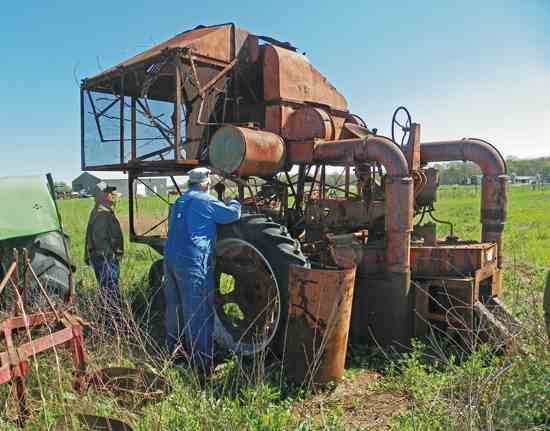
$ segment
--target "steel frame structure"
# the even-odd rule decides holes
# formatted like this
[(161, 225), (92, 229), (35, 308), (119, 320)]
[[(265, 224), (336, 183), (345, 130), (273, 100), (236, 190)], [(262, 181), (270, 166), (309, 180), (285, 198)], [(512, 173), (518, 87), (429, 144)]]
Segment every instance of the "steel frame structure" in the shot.
[[(86, 369), (84, 346), (83, 321), (63, 307), (57, 307), (52, 302), (30, 264), (27, 252), (23, 251), (23, 267), (21, 272), (20, 256), (18, 252), (14, 250), (14, 259), (4, 278), (0, 283), (0, 294), (9, 285), (13, 290), (14, 306), (10, 317), (0, 322), (0, 335), (4, 341), (6, 350), (0, 352), (0, 384), (12, 384), (14, 396), (17, 401), (18, 411), (18, 423), (23, 424), (30, 414), (27, 404), (27, 390), (25, 384), (25, 378), (31, 371), (29, 360), (39, 354), (54, 350), (59, 347), (68, 345), (71, 351), (77, 380), (75, 386), (79, 390), (83, 381)], [(27, 314), (25, 310), (27, 293), (31, 279), (38, 284), (41, 292), (47, 300), (50, 311), (33, 314)], [(33, 338), (31, 331), (38, 328), (47, 328), (49, 333), (38, 338)], [(23, 331), (27, 334), (28, 341), (18, 345), (14, 338), (16, 334)], [(23, 275), (21, 281), (20, 271)]]

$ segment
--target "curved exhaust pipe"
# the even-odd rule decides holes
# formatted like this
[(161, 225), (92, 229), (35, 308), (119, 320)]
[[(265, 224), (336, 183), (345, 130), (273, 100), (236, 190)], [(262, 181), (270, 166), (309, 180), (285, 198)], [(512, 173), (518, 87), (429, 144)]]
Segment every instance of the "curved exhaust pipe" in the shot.
[(387, 172), (386, 183), (386, 206), (387, 228), (386, 259), (387, 271), (393, 273), (404, 273), (410, 271), (410, 234), (412, 230), (413, 208), (413, 181), (409, 174), (408, 164), (400, 148), (387, 138), (371, 135), (364, 138), (340, 140), (336, 141), (323, 141), (316, 143), (313, 153), (313, 159), (319, 163), (353, 161), (360, 162), (373, 161), (380, 162), (385, 168)]
[(313, 155), (314, 160), (318, 162), (337, 162), (350, 161), (354, 160), (358, 162), (374, 161), (379, 162), (385, 167), (389, 176), (396, 177), (409, 177), (409, 168), (405, 156), (398, 146), (389, 139), (384, 137), (373, 135), (369, 135), (364, 137), (331, 141), (318, 141), (315, 145)]
[(505, 160), (497, 149), (489, 143), (479, 139), (467, 138), (460, 140), (422, 143), (420, 147), (421, 160), (423, 163), (449, 161), (470, 161), (478, 165), (482, 171), (483, 175), (482, 183), (481, 204), (482, 242), (497, 242), (498, 252), (498, 267), (502, 268), (502, 234), (506, 220), (507, 194), (507, 170)]
[(477, 164), (485, 176), (493, 176), (506, 175), (506, 164), (504, 159), (498, 150), (491, 144), (484, 140), (472, 138), (464, 138), (460, 140), (421, 143), (421, 159), (423, 162), (444, 161), (471, 161)]
[(387, 277), (372, 284), (368, 282), (360, 287), (368, 291), (367, 314), (376, 314), (373, 324), (373, 332), (381, 345), (392, 345), (399, 349), (409, 344), (413, 334), (413, 323), (410, 262), (410, 248), (413, 214), (413, 181), (410, 175), (407, 161), (400, 148), (387, 138), (370, 134), (360, 138), (335, 141), (321, 141), (316, 143), (313, 152), (313, 160), (320, 163), (355, 161), (360, 162), (373, 161), (380, 162), (385, 168), (387, 173), (385, 185), (386, 207), (386, 243), (385, 254)]

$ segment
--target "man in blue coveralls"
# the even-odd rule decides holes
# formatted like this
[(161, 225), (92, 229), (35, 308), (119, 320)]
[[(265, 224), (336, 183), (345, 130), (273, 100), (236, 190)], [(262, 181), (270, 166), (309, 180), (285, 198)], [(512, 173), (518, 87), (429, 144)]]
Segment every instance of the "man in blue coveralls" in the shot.
[(186, 352), (189, 356), (192, 365), (207, 375), (213, 368), (214, 293), (215, 289), (213, 267), (213, 255), (216, 237), (216, 224), (227, 224), (240, 219), (241, 206), (238, 201), (232, 200), (226, 205), (209, 194), (210, 184), (210, 171), (206, 168), (196, 168), (189, 172), (189, 190), (180, 196), (172, 207), (169, 222), (168, 236), (164, 252), (165, 272), (165, 326), (169, 351), (175, 354), (181, 353), (181, 340), (185, 340)]

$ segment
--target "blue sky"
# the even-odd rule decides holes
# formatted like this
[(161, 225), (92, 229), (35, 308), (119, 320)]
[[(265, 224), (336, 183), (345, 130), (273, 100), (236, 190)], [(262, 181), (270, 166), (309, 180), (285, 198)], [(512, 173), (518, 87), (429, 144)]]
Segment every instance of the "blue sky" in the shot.
[(53, 172), (57, 178), (69, 180), (80, 172), (79, 96), (77, 80), (94, 74), (182, 31), (200, 24), (212, 24), (231, 21), (252, 32), (290, 41), (307, 54), (311, 62), (347, 97), (351, 110), (365, 118), (371, 127), (378, 127), (381, 133), (388, 134), (393, 108), (406, 104), (416, 121), (421, 123), (423, 141), (467, 137), (481, 137), (491, 141), (506, 154), (522, 157), (550, 155), (550, 0), (400, 1), (325, 2), (321, 1), (170, 1), (64, 1), (32, 0), (25, 2), (4, 2), (0, 18), (0, 52), (3, 57), (0, 78), (0, 176)]

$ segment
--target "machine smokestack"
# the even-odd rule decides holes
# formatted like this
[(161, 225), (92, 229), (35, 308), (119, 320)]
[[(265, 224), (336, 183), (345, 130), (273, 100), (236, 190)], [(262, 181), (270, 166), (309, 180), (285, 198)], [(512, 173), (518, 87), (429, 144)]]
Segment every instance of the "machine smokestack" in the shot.
[(372, 324), (373, 333), (379, 343), (383, 345), (405, 346), (409, 344), (413, 331), (413, 320), (410, 287), (411, 283), (410, 248), (413, 214), (413, 183), (406, 158), (400, 148), (387, 138), (365, 133), (364, 138), (318, 142), (314, 149), (313, 157), (316, 162), (338, 162), (353, 161), (358, 162), (375, 161), (380, 163), (385, 167), (387, 174), (385, 187), (386, 223), (386, 246), (385, 251), (386, 279), (376, 284), (359, 285), (358, 288), (366, 290), (368, 313), (376, 315)]
[(483, 174), (481, 200), (482, 241), (498, 243), (498, 267), (502, 268), (502, 234), (506, 218), (507, 194), (506, 184), (507, 180), (506, 171), (506, 164), (501, 154), (494, 146), (487, 142), (479, 139), (463, 139), (461, 140), (421, 143), (421, 159), (423, 163), (442, 161), (471, 161), (479, 166)]

